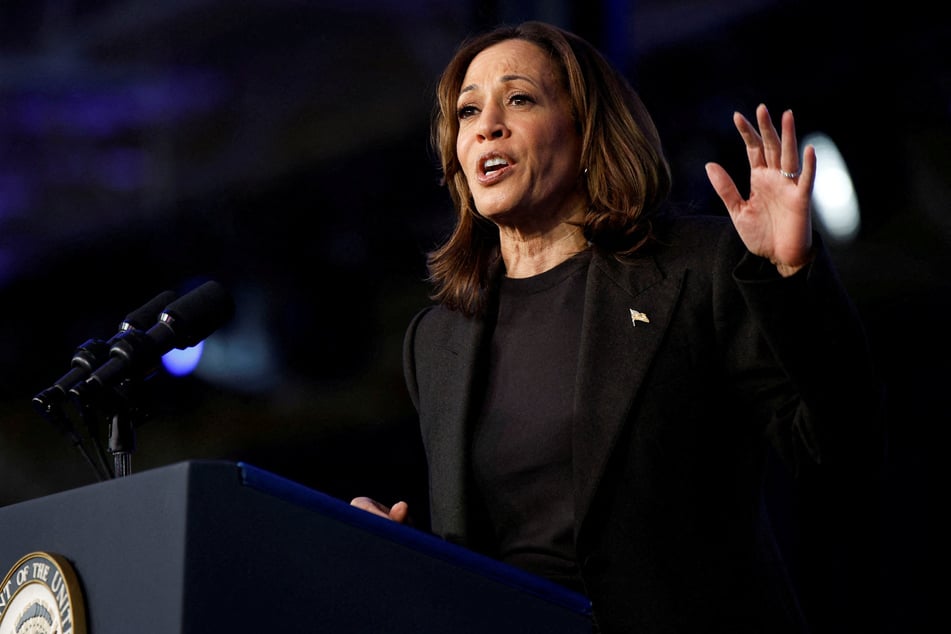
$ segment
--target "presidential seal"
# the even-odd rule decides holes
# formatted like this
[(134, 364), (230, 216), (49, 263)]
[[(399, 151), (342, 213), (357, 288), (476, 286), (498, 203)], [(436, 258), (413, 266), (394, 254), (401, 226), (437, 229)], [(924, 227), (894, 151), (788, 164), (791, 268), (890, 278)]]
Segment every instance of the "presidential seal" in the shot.
[(0, 585), (0, 634), (86, 634), (84, 605), (78, 580), (69, 562), (61, 556), (42, 552), (34, 552), (23, 557), (13, 566)]

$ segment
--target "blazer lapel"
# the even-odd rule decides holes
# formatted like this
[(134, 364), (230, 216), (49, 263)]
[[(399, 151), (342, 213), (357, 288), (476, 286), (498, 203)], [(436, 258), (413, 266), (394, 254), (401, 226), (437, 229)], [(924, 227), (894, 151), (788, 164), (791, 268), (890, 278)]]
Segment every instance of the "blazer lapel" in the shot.
[(440, 347), (434, 365), (442, 379), (440, 389), (432, 391), (434, 419), (425, 424), (430, 456), (430, 478), (432, 513), (434, 520), (433, 531), (452, 541), (463, 541), (466, 533), (468, 500), (467, 479), (469, 464), (468, 432), (478, 368), (481, 361), (478, 351), (482, 350), (485, 325), (483, 319), (453, 319), (453, 326), (445, 341), (445, 345)]
[(579, 533), (616, 441), (626, 422), (633, 402), (637, 397), (650, 363), (662, 339), (680, 292), (683, 274), (665, 277), (652, 258), (646, 257), (623, 263), (595, 252), (589, 269), (583, 313), (581, 345), (574, 406), (573, 459), (576, 529)]
[[(477, 389), (477, 380), (484, 367), (486, 351), (486, 320), (481, 317), (467, 318), (456, 312), (445, 332), (444, 344), (439, 347), (433, 366), (441, 379), (439, 388), (431, 393), (435, 406), (430, 411), (435, 415), (430, 420), (422, 421), (430, 462), (430, 491), (432, 531), (451, 541), (465, 543), (468, 530), (468, 515), (469, 505), (468, 476), (470, 465), (469, 432), (474, 409), (473, 400), (482, 394)], [(500, 259), (489, 268), (490, 288), (496, 288), (503, 271)]]

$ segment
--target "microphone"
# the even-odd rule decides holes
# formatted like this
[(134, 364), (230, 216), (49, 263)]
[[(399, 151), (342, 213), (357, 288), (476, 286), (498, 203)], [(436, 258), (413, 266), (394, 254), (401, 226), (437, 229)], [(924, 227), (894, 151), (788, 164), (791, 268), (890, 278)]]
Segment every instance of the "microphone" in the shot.
[(146, 328), (156, 320), (161, 310), (176, 298), (176, 294), (169, 289), (160, 293), (147, 303), (126, 316), (120, 324), (119, 328), (120, 332), (132, 329), (142, 329)]
[(108, 341), (96, 338), (90, 339), (77, 347), (72, 358), (70, 370), (54, 382), (54, 384), (36, 395), (33, 399), (34, 406), (41, 415), (50, 415), (55, 405), (62, 402), (70, 388), (85, 378), (108, 359), (109, 349), (119, 338), (122, 333), (134, 329), (142, 329), (154, 322), (161, 310), (175, 298), (173, 291), (163, 291), (144, 305), (126, 315), (119, 326), (119, 332)]
[(161, 357), (173, 348), (184, 349), (191, 347), (204, 340), (233, 316), (235, 308), (234, 301), (228, 292), (217, 281), (208, 281), (168, 305), (160, 312), (157, 322), (147, 330), (132, 328), (118, 334), (109, 347), (109, 359), (68, 391), (70, 395), (81, 400), (87, 395), (97, 393), (126, 379), (147, 379), (158, 369)]

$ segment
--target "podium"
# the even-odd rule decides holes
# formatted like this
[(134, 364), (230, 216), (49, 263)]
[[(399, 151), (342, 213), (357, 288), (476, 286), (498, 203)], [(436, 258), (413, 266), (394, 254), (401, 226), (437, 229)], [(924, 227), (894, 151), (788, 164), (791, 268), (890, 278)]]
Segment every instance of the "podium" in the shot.
[(0, 508), (0, 577), (29, 552), (53, 553), (69, 562), (80, 585), (88, 634), (152, 634), (230, 632), (432, 633), (453, 634), (571, 634), (592, 631), (591, 607), (585, 596), (439, 539), (427, 533), (373, 515), (297, 483), (244, 463), (211, 460), (182, 462)]

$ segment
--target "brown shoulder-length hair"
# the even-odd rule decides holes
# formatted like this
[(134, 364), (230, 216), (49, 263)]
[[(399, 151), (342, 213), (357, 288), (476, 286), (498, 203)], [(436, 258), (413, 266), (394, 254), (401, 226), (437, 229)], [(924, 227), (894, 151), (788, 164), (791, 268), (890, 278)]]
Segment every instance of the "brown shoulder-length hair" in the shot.
[(505, 25), (464, 40), (438, 80), (431, 130), (431, 142), (440, 162), (444, 181), (457, 212), (456, 226), (446, 241), (427, 255), (429, 279), (433, 286), (432, 299), (471, 316), (483, 310), (489, 286), (491, 265), (499, 256), (499, 235), (496, 226), (477, 212), (456, 152), (458, 130), (457, 101), (470, 62), (484, 49), (504, 41), (518, 39), (533, 43), (547, 53), (568, 96), (572, 116), (583, 142), (578, 173), (583, 173), (588, 207), (581, 227), (587, 239), (600, 251), (628, 256), (644, 244), (650, 234), (649, 215), (661, 206), (670, 191), (671, 175), (654, 122), (631, 84), (586, 40), (553, 25), (532, 21), (513, 26)]

